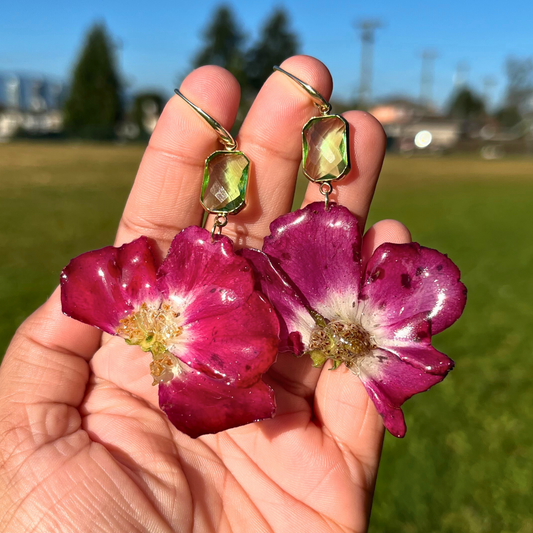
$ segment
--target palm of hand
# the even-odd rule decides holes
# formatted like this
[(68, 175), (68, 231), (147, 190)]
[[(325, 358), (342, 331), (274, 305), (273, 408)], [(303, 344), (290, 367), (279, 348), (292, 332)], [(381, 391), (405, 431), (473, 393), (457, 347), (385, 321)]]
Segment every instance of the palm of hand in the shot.
[[(308, 363), (282, 354), (270, 377), (276, 392), (281, 413), (272, 420), (193, 440), (176, 431), (157, 407), (156, 388), (147, 388), (147, 356), (134, 347), (128, 347), (119, 339), (112, 339), (96, 352), (91, 362), (92, 371), (77, 373), (62, 393), (68, 398), (66, 403), (49, 407), (50, 412), (36, 447), (24, 460), (17, 475), (22, 502), (17, 514), (36, 506), (49, 508), (42, 525), (45, 530), (81, 529), (78, 522), (82, 512), (89, 531), (96, 527), (118, 531), (191, 531), (240, 531), (262, 531), (299, 530), (302, 523), (310, 531), (358, 530), (363, 530), (367, 519), (377, 465), (381, 428), (378, 418), (367, 419), (367, 409), (374, 409), (356, 379), (351, 379), (346, 391), (338, 390), (343, 377), (340, 373), (314, 370), (304, 378), (309, 382), (320, 376), (314, 403), (323, 423), (313, 420), (310, 390), (302, 381), (288, 380), (287, 375), (307, 374)], [(355, 435), (362, 432), (355, 448), (330, 431), (340, 425), (343, 430)], [(88, 389), (79, 410), (66, 407), (88, 384)], [(342, 405), (357, 403), (354, 419), (344, 420), (341, 408), (354, 412), (354, 406)], [(370, 457), (363, 455), (367, 448), (374, 450)]]
[[(157, 388), (147, 386), (150, 380), (147, 370), (150, 358), (136, 347), (128, 347), (118, 338), (102, 339), (96, 330), (60, 315), (59, 291), (24, 324), (9, 350), (0, 377), (0, 434), (2, 451), (0, 478), (6, 510), (0, 521), (0, 531), (37, 528), (41, 530), (166, 531), (361, 531), (366, 529), (383, 435), (382, 423), (360, 382), (343, 367), (335, 371), (312, 369), (308, 359), (281, 354), (266, 378), (274, 388), (278, 405), (276, 418), (193, 440), (177, 431), (157, 407)], [(198, 190), (165, 179), (153, 195), (169, 206), (157, 212), (173, 216), (172, 225), (166, 220), (150, 220), (146, 194), (161, 175), (179, 175), (190, 164), (182, 154), (173, 162), (162, 140), (165, 135), (175, 144), (176, 112), (170, 104), (164, 113), (145, 156), (116, 240), (123, 242), (147, 233), (165, 247), (176, 230), (196, 222), (201, 213), (193, 208), (180, 218), (174, 214), (174, 206), (191, 204)], [(340, 202), (352, 209), (364, 220), (383, 158), (382, 148), (375, 148), (377, 138), (382, 140), (378, 127), (368, 116), (352, 112), (346, 118), (362, 127), (355, 144), (373, 146), (373, 154), (357, 159), (357, 166), (338, 193)], [(243, 226), (248, 232), (240, 243), (258, 246), (270, 220), (290, 208), (290, 197), (273, 200), (267, 191), (259, 191), (258, 196), (268, 198), (254, 211), (244, 212), (224, 233), (238, 235)], [(194, 72), (187, 80), (190, 92), (216, 77), (224, 81), (218, 111), (198, 103), (216, 116), (223, 114), (222, 103), (230, 117), (237, 107), (227, 92), (235, 90), (234, 81), (223, 70), (210, 67)], [(281, 126), (298, 130), (310, 108), (307, 99), (282, 79), (267, 82), (254, 107), (271, 106), (275, 91), (292, 92), (300, 107)], [(288, 69), (310, 80), (325, 96), (330, 92), (329, 79), (323, 66), (311, 58), (299, 57), (287, 61)], [(261, 148), (249, 141), (249, 148), (241, 146), (250, 156), (255, 147), (256, 175), (259, 186), (269, 167), (286, 165), (281, 175), (296, 175), (298, 157), (264, 155), (261, 169)], [(406, 229), (390, 221), (368, 233), (363, 248), (367, 252), (384, 240), (408, 240)], [(191, 150), (212, 151), (212, 137), (198, 124), (203, 136)], [(306, 204), (320, 197), (315, 187), (306, 194)], [(252, 107), (248, 129), (259, 127)], [(196, 126), (198, 118), (187, 115), (186, 120)], [(274, 154), (274, 139), (264, 141)], [(291, 151), (299, 150), (297, 138)], [(241, 137), (246, 138), (246, 122)]]

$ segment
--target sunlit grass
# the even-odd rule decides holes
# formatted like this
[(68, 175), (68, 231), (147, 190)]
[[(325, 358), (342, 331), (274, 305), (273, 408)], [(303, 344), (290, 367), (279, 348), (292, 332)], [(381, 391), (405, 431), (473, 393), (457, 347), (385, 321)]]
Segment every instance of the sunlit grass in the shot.
[[(533, 532), (533, 518), (530, 511), (533, 488), (533, 311), (533, 162), (524, 159), (487, 162), (471, 157), (408, 160), (390, 156), (386, 162), (369, 221), (396, 217), (411, 229), (414, 240), (447, 253), (460, 267), (470, 295), (464, 317), (451, 329), (435, 338), (436, 346), (456, 360), (456, 368), (444, 382), (427, 393), (415, 397), (405, 405), (408, 432), (405, 439), (386, 438), (371, 524), (371, 532), (473, 532)], [(72, 257), (84, 251), (112, 243), (116, 226), (143, 151), (142, 147), (9, 144), (0, 146), (0, 347), (2, 354), (17, 325), (51, 293), (58, 281), (59, 271)]]
[(59, 282), (59, 273), (71, 258), (86, 250), (112, 244), (119, 218), (143, 151), (140, 147), (5, 144), (0, 146), (0, 352), (4, 353), (10, 338), (23, 319), (43, 302)]
[(533, 162), (529, 161), (413, 160), (390, 159), (385, 166), (384, 177), (376, 195), (371, 218), (398, 218), (411, 229), (414, 240), (447, 253), (460, 267), (470, 294), (463, 318), (450, 329), (435, 338), (434, 344), (456, 361), (456, 368), (440, 386), (409, 401), (405, 408), (408, 432), (404, 441), (387, 436), (377, 489), (372, 521), (372, 531), (424, 532), (533, 532), (533, 518), (530, 510), (533, 491), (533, 386), (533, 284), (531, 280), (533, 265)]

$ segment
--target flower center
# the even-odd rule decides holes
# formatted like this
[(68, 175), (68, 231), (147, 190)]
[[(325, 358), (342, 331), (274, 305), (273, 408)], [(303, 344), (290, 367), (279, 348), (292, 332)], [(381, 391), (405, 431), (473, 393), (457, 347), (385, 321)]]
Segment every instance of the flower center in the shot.
[(338, 321), (331, 321), (333, 322), (318, 324), (317, 328), (312, 332), (309, 345), (309, 354), (313, 361), (313, 366), (320, 367), (330, 358), (333, 362), (333, 369), (337, 368), (342, 362), (349, 368), (353, 368), (359, 359), (367, 355), (376, 347), (370, 335), (363, 327), (358, 324)]
[(127, 344), (140, 346), (143, 351), (152, 353), (153, 360), (150, 364), (150, 372), (154, 379), (153, 385), (170, 380), (181, 371), (178, 359), (167, 350), (174, 343), (176, 338), (181, 335), (183, 328), (177, 325), (176, 320), (179, 316), (169, 303), (164, 302), (158, 307), (143, 303), (137, 311), (120, 320), (120, 324), (117, 330), (117, 334), (124, 338)]

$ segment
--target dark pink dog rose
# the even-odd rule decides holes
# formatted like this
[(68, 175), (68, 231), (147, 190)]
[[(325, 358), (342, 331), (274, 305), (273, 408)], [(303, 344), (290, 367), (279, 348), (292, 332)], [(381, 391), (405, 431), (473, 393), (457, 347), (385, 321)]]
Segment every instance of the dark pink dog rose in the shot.
[(262, 376), (275, 361), (278, 345), (279, 324), (276, 314), (266, 299), (254, 289), (253, 271), (248, 261), (234, 253), (232, 243), (227, 237), (219, 237), (213, 242), (208, 231), (197, 227), (190, 227), (177, 234), (164, 261), (158, 267), (148, 238), (142, 237), (119, 248), (109, 247), (83, 254), (72, 260), (61, 274), (61, 293), (63, 312), (73, 318), (124, 338), (128, 344), (139, 345), (141, 349), (152, 354), (150, 370), (155, 384), (159, 384), (159, 401), (162, 409), (177, 428), (192, 437), (216, 432), (271, 417), (275, 411), (274, 391), (262, 381)]
[(360, 378), (391, 434), (403, 438), (406, 430), (401, 405), (414, 394), (425, 391), (442, 380), (453, 367), (453, 360), (431, 347), (431, 336), (447, 328), (461, 315), (466, 302), (466, 289), (460, 281), (460, 272), (451, 260), (437, 251), (415, 244), (384, 244), (377, 248), (365, 268), (361, 260), (361, 238), (356, 218), (344, 207), (332, 205), (326, 211), (323, 203), (314, 203), (301, 210), (280, 217), (271, 224), (271, 235), (265, 239), (263, 251), (244, 250), (242, 255), (251, 261), (259, 275), (261, 288), (277, 310), (281, 323), (281, 351), (290, 351), (296, 355), (309, 354), (315, 367), (320, 367), (330, 358), (333, 369), (344, 363)]

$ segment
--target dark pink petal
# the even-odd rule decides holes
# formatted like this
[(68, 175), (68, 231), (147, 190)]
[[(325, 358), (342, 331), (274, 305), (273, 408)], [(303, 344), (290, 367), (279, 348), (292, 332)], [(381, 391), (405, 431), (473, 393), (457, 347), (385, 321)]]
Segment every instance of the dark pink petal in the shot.
[(403, 361), (395, 355), (385, 350), (375, 349), (372, 354), (363, 358), (359, 366), (359, 376), (378, 411), (383, 418), (385, 426), (391, 434), (397, 437), (404, 437), (406, 429), (403, 415), (400, 406), (413, 395), (427, 390), (444, 379), (445, 374), (430, 374)]
[(248, 388), (240, 388), (230, 385), (224, 380), (216, 380), (196, 371), (189, 371), (167, 383), (159, 385), (159, 403), (161, 408), (167, 415), (172, 424), (179, 430), (193, 438), (206, 434), (214, 433), (247, 424), (253, 422), (273, 417), (275, 412), (275, 403), (273, 390), (260, 380)]
[(191, 322), (211, 316), (220, 315), (243, 304), (253, 291), (254, 283), (251, 265), (243, 258), (234, 254), (232, 241), (226, 237), (219, 237), (213, 242), (209, 231), (192, 225), (177, 234), (173, 241), (168, 254), (158, 272), (158, 287), (165, 298), (173, 302), (177, 310), (186, 310), (185, 323)]
[(232, 383), (239, 387), (247, 387), (256, 382), (260, 376), (275, 362), (278, 350), (279, 323), (273, 308), (260, 293), (254, 292), (245, 303), (216, 317), (210, 316), (191, 323), (184, 327), (183, 343), (177, 344), (172, 353), (189, 366), (219, 380)]
[(375, 341), (378, 346), (394, 354), (403, 361), (425, 372), (436, 374), (446, 374), (455, 366), (451, 359), (431, 346), (431, 322), (427, 317), (427, 313), (421, 313), (415, 316), (392, 325), (380, 328), (374, 332)]
[(156, 265), (150, 242), (144, 236), (117, 248), (111, 246), (85, 253), (73, 259), (63, 270), (61, 276), (61, 296), (63, 312), (68, 316), (80, 321), (97, 327), (111, 334), (115, 334), (120, 319), (131, 313), (134, 308), (144, 302), (159, 302), (159, 292), (156, 287)]
[(466, 302), (466, 288), (460, 281), (460, 272), (453, 262), (438, 251), (423, 247), (416, 243), (404, 244), (386, 243), (377, 248), (368, 263), (360, 298), (363, 305), (363, 318), (362, 325), (369, 330), (385, 325), (390, 325), (424, 312), (431, 321), (431, 334), (437, 334), (448, 327), (460, 317)]
[(302, 209), (280, 217), (270, 225), (271, 235), (264, 240), (263, 251), (272, 258), (275, 265), (279, 265), (302, 294), (304, 303), (330, 320), (337, 315), (345, 319), (351, 317), (352, 309), (356, 307), (362, 269), (360, 256), (361, 238), (356, 218), (347, 208), (332, 204), (327, 211), (322, 201), (308, 205)]
[(269, 257), (258, 250), (244, 249), (240, 253), (252, 264), (261, 290), (268, 298), (276, 310), (280, 319), (280, 352), (291, 352), (297, 355), (303, 354), (306, 350), (310, 335), (315, 323), (298, 294), (285, 275), (273, 265)]

